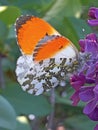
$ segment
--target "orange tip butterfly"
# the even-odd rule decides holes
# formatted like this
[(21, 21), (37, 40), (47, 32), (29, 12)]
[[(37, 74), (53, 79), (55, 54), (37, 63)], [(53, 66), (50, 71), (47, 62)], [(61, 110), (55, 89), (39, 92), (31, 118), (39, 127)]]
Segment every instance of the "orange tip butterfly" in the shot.
[(50, 89), (59, 85), (64, 86), (65, 84), (66, 74), (73, 72), (76, 65), (77, 57), (78, 52), (76, 48), (69, 39), (61, 35), (48, 23), (42, 19), (38, 18), (38, 17), (26, 15), (27, 16), (21, 16), (16, 20), (16, 24), (15, 24), (17, 40), (19, 46), (22, 54), (23, 55), (19, 57), (17, 61), (16, 70), (17, 79), (21, 86), (24, 91), (26, 91), (31, 94), (38, 95), (42, 94), (44, 91), (48, 91)]

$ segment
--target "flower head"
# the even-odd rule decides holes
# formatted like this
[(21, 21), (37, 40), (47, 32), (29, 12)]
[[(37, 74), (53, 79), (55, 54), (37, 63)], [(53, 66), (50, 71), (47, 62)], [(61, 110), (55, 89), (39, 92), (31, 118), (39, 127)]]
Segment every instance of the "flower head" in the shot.
[(88, 24), (91, 26), (98, 26), (98, 8), (94, 7), (91, 7), (88, 14), (91, 19), (88, 20)]
[[(71, 77), (70, 81), (72, 86), (75, 90), (74, 94), (71, 97), (72, 102), (73, 100), (73, 105), (77, 105), (80, 100), (86, 103), (86, 104), (83, 110), (83, 113), (88, 116), (91, 120), (96, 121), (98, 121), (98, 39), (96, 34), (94, 33), (90, 33), (92, 34), (88, 34), (85, 39), (81, 39), (79, 42), (80, 47), (80, 51), (79, 55), (80, 63), (79, 68), (75, 74)], [(91, 7), (88, 14), (89, 14), (90, 19), (88, 21), (89, 25), (94, 26), (98, 26), (98, 8), (92, 7)], [(94, 130), (98, 130), (98, 124), (97, 124), (94, 129)]]
[[(77, 73), (72, 76), (70, 81), (72, 86), (75, 90), (74, 94), (71, 97), (72, 102), (73, 100), (73, 105), (77, 105), (80, 100), (87, 103), (85, 107), (84, 108), (83, 113), (87, 115), (91, 120), (98, 121), (98, 43), (96, 34), (92, 34), (94, 33), (87, 35), (85, 39), (83, 41), (83, 39), (79, 41), (81, 52), (85, 57), (85, 54), (89, 54), (89, 57), (87, 58), (82, 57), (84, 58), (82, 60), (86, 61), (84, 62), (83, 62), (79, 69)], [(81, 54), (80, 56), (82, 56)]]
[(85, 76), (81, 73), (77, 74), (76, 76), (76, 74), (71, 77), (71, 84), (74, 89), (75, 89), (75, 93), (72, 95), (70, 99), (74, 102), (73, 103), (74, 106), (77, 105), (80, 100), (79, 95), (81, 86), (85, 84)]
[(98, 130), (98, 124), (97, 124), (94, 129), (94, 130)]
[(96, 55), (94, 54), (98, 53), (98, 40), (96, 34), (92, 33), (90, 34), (88, 34), (85, 39), (82, 39), (79, 41), (81, 52), (90, 53), (92, 53), (92, 55)]

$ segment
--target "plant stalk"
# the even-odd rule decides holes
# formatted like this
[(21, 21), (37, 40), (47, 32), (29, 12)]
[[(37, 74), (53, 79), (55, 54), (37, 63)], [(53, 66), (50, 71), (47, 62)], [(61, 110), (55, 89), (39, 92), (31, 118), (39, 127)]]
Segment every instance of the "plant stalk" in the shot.
[(53, 130), (54, 125), (54, 121), (55, 109), (55, 89), (53, 87), (50, 92), (50, 101), (52, 109), (52, 110), (49, 117), (48, 122), (47, 130)]
[(4, 76), (2, 66), (2, 55), (0, 55), (0, 86), (3, 90), (5, 87)]

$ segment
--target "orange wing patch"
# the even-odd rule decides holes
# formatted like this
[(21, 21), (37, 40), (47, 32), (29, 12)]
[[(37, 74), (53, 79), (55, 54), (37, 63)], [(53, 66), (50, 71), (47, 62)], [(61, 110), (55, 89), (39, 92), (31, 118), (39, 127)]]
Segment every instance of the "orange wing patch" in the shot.
[(37, 44), (46, 34), (51, 35), (55, 34), (59, 34), (52, 26), (43, 20), (37, 17), (31, 16), (21, 16), (16, 22), (16, 30), (18, 43), (24, 55), (25, 54), (32, 54), (34, 50), (34, 49)]
[(69, 44), (70, 46), (71, 42), (69, 40), (62, 36), (53, 36), (55, 37), (51, 40), (48, 40), (47, 42), (42, 45), (38, 47), (36, 48), (38, 49), (35, 48), (34, 52), (35, 50), (33, 57), (34, 57), (34, 61), (38, 61), (38, 62), (42, 60), (46, 60), (45, 59), (53, 57), (57, 52), (63, 50), (61, 49), (65, 49)]

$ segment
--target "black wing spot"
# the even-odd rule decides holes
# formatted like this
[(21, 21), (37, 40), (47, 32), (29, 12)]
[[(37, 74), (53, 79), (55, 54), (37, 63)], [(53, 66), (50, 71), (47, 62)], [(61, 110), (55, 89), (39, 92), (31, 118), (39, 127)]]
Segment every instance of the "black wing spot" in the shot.
[(25, 22), (31, 19), (33, 17), (29, 15), (23, 15), (25, 16), (20, 16), (16, 21), (16, 31), (19, 32), (17, 31), (21, 28), (22, 24), (23, 24), (27, 23)]
[(64, 46), (60, 46), (59, 49), (62, 49), (63, 47)]

